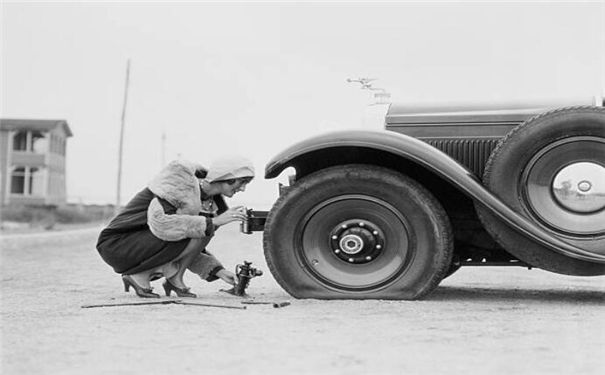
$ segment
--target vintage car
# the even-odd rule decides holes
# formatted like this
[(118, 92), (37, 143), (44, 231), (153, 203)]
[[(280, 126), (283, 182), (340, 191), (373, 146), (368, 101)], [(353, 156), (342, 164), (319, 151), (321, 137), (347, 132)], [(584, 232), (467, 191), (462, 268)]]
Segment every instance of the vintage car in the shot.
[(290, 166), (297, 172), (290, 179), (290, 186), (280, 186), (280, 196), (268, 214), (252, 212), (251, 223), (256, 223), (255, 230), (264, 229), (263, 245), (267, 263), (275, 279), (288, 293), (297, 298), (340, 299), (417, 299), (427, 295), (445, 278), (464, 266), (520, 266), (579, 276), (605, 275), (605, 111), (603, 99), (565, 107), (549, 106), (417, 108), (392, 104), (386, 114), (385, 131), (341, 131), (314, 137), (287, 148), (266, 165), (265, 178), (274, 178)]

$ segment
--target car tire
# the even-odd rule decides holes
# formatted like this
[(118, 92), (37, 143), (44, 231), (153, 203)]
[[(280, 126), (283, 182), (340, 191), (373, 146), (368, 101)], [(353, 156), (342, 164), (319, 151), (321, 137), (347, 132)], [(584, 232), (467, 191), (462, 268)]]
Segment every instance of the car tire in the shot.
[(452, 262), (448, 268), (444, 276), (443, 275), (443, 279), (445, 279), (451, 276), (455, 273), (461, 268), (461, 264), (459, 263)]
[[(596, 107), (574, 107), (555, 110), (535, 117), (518, 126), (499, 142), (487, 162), (483, 179), (484, 185), (513, 210), (531, 220), (553, 235), (576, 246), (597, 254), (605, 254), (605, 109)], [(571, 275), (605, 275), (605, 265), (572, 258), (555, 252), (525, 237), (509, 227), (483, 206), (476, 204), (480, 219), (489, 233), (509, 252), (530, 265), (550, 271)]]
[(270, 270), (277, 281), (288, 293), (297, 298), (338, 299), (417, 299), (426, 295), (436, 287), (450, 266), (453, 248), (453, 236), (448, 217), (438, 201), (422, 186), (410, 178), (389, 169), (365, 165), (343, 165), (318, 171), (299, 180), (279, 198), (268, 215), (263, 240), (265, 257)]

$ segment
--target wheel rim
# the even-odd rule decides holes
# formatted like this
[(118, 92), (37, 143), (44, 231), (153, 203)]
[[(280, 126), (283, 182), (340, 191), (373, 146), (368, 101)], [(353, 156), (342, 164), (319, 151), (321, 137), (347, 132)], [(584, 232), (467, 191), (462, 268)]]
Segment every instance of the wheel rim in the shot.
[(304, 266), (314, 277), (326, 285), (339, 289), (360, 291), (380, 288), (390, 283), (402, 274), (411, 257), (409, 246), (411, 240), (408, 221), (392, 205), (374, 197), (359, 195), (346, 195), (333, 198), (317, 205), (303, 218), (302, 223), (307, 223), (298, 231), (297, 238), (299, 243), (297, 255)]
[(575, 237), (585, 237), (605, 234), (605, 139), (594, 137), (571, 137), (556, 142), (544, 148), (531, 159), (526, 168), (521, 180), (522, 196), (531, 213), (539, 222), (558, 233)]

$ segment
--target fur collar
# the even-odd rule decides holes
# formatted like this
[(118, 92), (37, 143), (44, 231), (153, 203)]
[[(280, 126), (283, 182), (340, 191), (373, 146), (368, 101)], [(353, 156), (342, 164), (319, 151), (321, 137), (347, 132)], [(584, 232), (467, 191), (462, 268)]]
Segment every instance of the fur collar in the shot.
[(203, 175), (207, 174), (207, 169), (198, 164), (181, 160), (177, 160), (170, 163), (148, 184), (148, 188), (157, 196), (167, 201), (177, 208), (177, 212), (185, 214), (196, 215), (201, 211), (201, 202), (200, 198), (201, 194), (200, 185), (196, 173)]

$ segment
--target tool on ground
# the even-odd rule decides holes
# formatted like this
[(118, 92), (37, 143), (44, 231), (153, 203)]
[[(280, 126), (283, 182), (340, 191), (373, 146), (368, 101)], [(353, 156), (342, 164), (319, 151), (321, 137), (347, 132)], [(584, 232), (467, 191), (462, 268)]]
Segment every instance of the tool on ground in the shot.
[(287, 306), (291, 304), (291, 303), (287, 301), (281, 302), (261, 301), (255, 301), (248, 300), (244, 301), (241, 301), (242, 304), (254, 304), (271, 305), (275, 308), (279, 308)]
[(129, 303), (131, 302), (122, 303), (100, 304), (98, 304), (82, 305), (81, 308), (85, 308), (108, 307), (128, 306), (147, 305), (151, 305), (170, 304), (175, 303), (176, 300), (166, 300), (164, 301), (159, 301), (139, 302), (135, 302)]
[(263, 274), (262, 270), (257, 269), (252, 267), (252, 263), (244, 260), (243, 264), (237, 265), (235, 269), (235, 273), (238, 280), (236, 285), (232, 288), (228, 290), (221, 290), (221, 291), (237, 296), (243, 297), (247, 297), (246, 290), (249, 284), (250, 280), (254, 277), (260, 276)]
[(228, 305), (212, 304), (191, 302), (187, 302), (179, 299), (173, 299), (175, 300), (153, 301), (145, 302), (121, 303), (103, 304), (81, 305), (82, 308), (112, 307), (126, 306), (149, 305), (165, 305), (169, 304), (192, 305), (206, 307), (212, 307), (232, 309), (246, 309), (246, 306), (238, 306)]
[(245, 309), (248, 307), (244, 306), (237, 306), (227, 305), (209, 304), (205, 303), (187, 302), (179, 300), (178, 302), (175, 302), (175, 304), (188, 305), (192, 306), (213, 307), (225, 308), (234, 309)]

